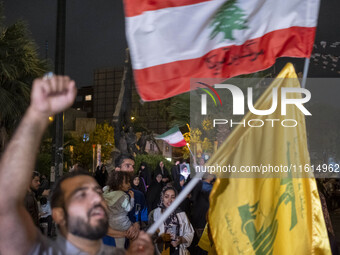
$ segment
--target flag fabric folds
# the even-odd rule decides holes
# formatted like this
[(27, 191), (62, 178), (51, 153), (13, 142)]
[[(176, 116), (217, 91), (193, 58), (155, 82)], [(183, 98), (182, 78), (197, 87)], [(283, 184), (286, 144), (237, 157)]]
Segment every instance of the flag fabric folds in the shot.
[(319, 0), (289, 0), (283, 1), (269, 0), (156, 0), (124, 0), (127, 39), (131, 55), (137, 89), (143, 101), (149, 101), (165, 99), (190, 90), (190, 78), (226, 78), (266, 69), (275, 63), (275, 59), (282, 56), (297, 57), (310, 57), (313, 45), (316, 27), (319, 4)]
[[(233, 174), (228, 178), (218, 178), (210, 195), (209, 224), (213, 241), (217, 254), (330, 254), (330, 249), (327, 232), (315, 180), (311, 178), (297, 178), (293, 172), (282, 174), (282, 178), (273, 178), (269, 175), (265, 178), (233, 178)], [(287, 114), (282, 116), (279, 109), (267, 116), (257, 116), (250, 112), (244, 117), (245, 121), (252, 119), (277, 119), (278, 123), (285, 119), (295, 119), (298, 124), (294, 127), (285, 127), (278, 125), (258, 128), (238, 126), (230, 135), (206, 165), (218, 164), (224, 166), (229, 164), (239, 169), (243, 165), (253, 166), (263, 164), (294, 166), (304, 165), (310, 165), (305, 126), (305, 118), (302, 112), (293, 105), (288, 105)], [(254, 109), (269, 109), (272, 103), (272, 89), (277, 87), (279, 92), (283, 87), (299, 88), (300, 86), (292, 64), (287, 64), (278, 76), (258, 100)], [(290, 93), (289, 98), (302, 98), (299, 93)]]
[(177, 126), (175, 126), (166, 132), (154, 138), (156, 139), (160, 139), (165, 141), (170, 145), (174, 147), (181, 147), (186, 146), (186, 142), (183, 136), (183, 135)]

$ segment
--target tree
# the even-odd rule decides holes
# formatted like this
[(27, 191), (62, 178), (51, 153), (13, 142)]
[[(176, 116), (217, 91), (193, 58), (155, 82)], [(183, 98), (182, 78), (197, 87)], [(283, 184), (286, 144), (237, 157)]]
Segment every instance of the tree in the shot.
[(101, 146), (101, 155), (102, 161), (111, 159), (111, 153), (114, 147), (114, 128), (107, 123), (106, 122), (102, 124), (97, 124), (96, 129), (93, 133), (93, 139), (92, 139), (94, 144), (100, 144)]
[(21, 21), (19, 21), (7, 28), (4, 24), (3, 7), (0, 3), (0, 110), (0, 151), (2, 151), (10, 135), (13, 131), (20, 120), (29, 103), (30, 93), (30, 86), (33, 80), (47, 72), (47, 66), (46, 61), (39, 59), (37, 51), (37, 47), (33, 40), (30, 37), (29, 32), (25, 23)]
[(234, 30), (243, 30), (247, 28), (246, 24), (247, 20), (245, 19), (245, 15), (243, 10), (237, 6), (236, 0), (230, 0), (223, 4), (216, 14), (211, 24), (214, 28), (211, 34), (211, 39), (216, 37), (220, 33), (224, 33), (224, 39), (235, 40), (232, 34)]
[(205, 137), (202, 143), (202, 146), (203, 152), (208, 153), (206, 152), (212, 153), (213, 151), (213, 145), (211, 141), (210, 142), (209, 138)]
[[(92, 169), (92, 165), (93, 157), (92, 152), (93, 150), (91, 141), (84, 141), (82, 136), (81, 135), (78, 135), (74, 136), (74, 144), (72, 144), (73, 148), (73, 163), (80, 163), (84, 166), (89, 169)], [(70, 150), (70, 147), (68, 147), (68, 150)]]
[[(187, 146), (183, 146), (185, 147), (182, 147), (182, 151), (183, 157), (184, 159), (188, 159), (190, 156), (190, 152), (188, 147)], [(185, 133), (184, 132), (183, 136), (187, 144), (190, 144), (190, 131)]]
[(165, 157), (161, 155), (145, 154), (138, 154), (135, 158), (135, 172), (137, 173), (139, 169), (142, 162), (143, 162), (147, 163), (150, 173), (152, 173), (156, 168), (160, 161), (163, 161), (165, 167), (169, 172), (171, 174), (170, 170), (172, 166), (171, 162), (167, 161)]
[[(101, 144), (101, 158), (102, 162), (111, 159), (111, 153), (114, 148), (114, 128), (106, 122), (105, 123), (96, 125), (96, 129), (89, 135), (89, 139), (84, 139), (83, 135), (76, 133), (70, 134), (65, 134), (65, 140), (68, 140), (67, 146), (65, 149), (65, 158), (68, 159), (68, 165), (70, 165), (78, 162), (90, 169), (92, 168), (93, 156), (93, 151), (92, 144)], [(69, 146), (73, 146), (73, 152), (70, 151), (71, 147)]]
[(171, 125), (172, 126), (176, 126), (174, 125), (180, 126), (184, 126), (190, 122), (190, 93), (186, 93), (179, 95), (172, 98), (171, 101), (170, 106), (166, 109), (168, 109), (168, 113)]

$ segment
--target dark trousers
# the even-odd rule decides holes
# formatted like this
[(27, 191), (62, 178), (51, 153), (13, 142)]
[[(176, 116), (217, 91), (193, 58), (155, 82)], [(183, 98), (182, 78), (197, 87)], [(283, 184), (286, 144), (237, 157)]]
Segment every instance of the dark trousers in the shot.
[(48, 236), (51, 236), (52, 224), (52, 217), (50, 214), (49, 216), (42, 218), (39, 219), (39, 223), (42, 223), (47, 222), (48, 224), (48, 233), (47, 231)]

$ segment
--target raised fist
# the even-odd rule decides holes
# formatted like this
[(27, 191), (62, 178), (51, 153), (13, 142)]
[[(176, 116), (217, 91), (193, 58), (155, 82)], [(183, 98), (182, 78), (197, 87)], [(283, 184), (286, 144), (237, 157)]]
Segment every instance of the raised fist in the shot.
[(73, 103), (76, 96), (76, 90), (75, 82), (67, 76), (61, 76), (53, 75), (55, 76), (40, 78), (34, 80), (31, 95), (31, 102), (30, 106), (34, 111), (47, 117), (52, 116), (69, 108)]

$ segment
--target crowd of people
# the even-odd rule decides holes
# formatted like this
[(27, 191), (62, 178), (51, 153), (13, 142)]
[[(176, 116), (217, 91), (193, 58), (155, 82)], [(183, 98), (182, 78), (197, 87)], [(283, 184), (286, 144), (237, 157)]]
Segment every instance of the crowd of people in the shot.
[[(43, 182), (43, 177), (40, 184), (40, 175), (34, 172), (37, 154), (42, 137), (49, 123), (49, 117), (65, 110), (72, 105), (76, 96), (76, 83), (65, 76), (48, 75), (43, 78), (34, 80), (32, 87), (30, 104), (11, 140), (2, 155), (0, 162), (0, 219), (0, 254), (119, 254), (142, 254), (149, 255), (154, 253), (154, 246), (149, 235), (140, 230), (138, 223), (133, 223), (125, 235), (132, 240), (126, 250), (116, 247), (105, 245), (102, 239), (108, 234), (118, 234), (123, 231), (115, 231), (109, 227), (108, 206), (104, 198), (102, 188), (94, 178), (87, 172), (81, 170), (79, 166), (74, 167), (73, 171), (58, 179), (49, 195), (46, 190), (41, 193), (41, 213), (38, 209), (38, 204), (34, 190), (38, 190)], [(57, 237), (49, 238), (41, 233), (39, 229), (39, 214), (41, 220), (50, 214), (57, 227)], [(119, 169), (133, 170), (133, 165), (124, 162)], [(140, 199), (136, 193), (134, 199), (136, 204)], [(49, 197), (50, 208), (45, 199), (47, 195)]]
[[(116, 161), (116, 167), (111, 173), (107, 174), (106, 186), (103, 187), (104, 193), (104, 197), (109, 206), (109, 222), (110, 227), (114, 232), (105, 237), (104, 242), (108, 245), (112, 245), (123, 248), (128, 246), (128, 240), (132, 240), (131, 233), (137, 230), (130, 227), (137, 222), (137, 229), (146, 229), (151, 226), (154, 221), (157, 220), (165, 209), (170, 206), (177, 196), (183, 189), (190, 180), (190, 175), (185, 176), (180, 173), (188, 173), (186, 161), (181, 164), (178, 160), (171, 169), (171, 173), (164, 167), (164, 162), (160, 161), (156, 168), (152, 171), (145, 162), (142, 162), (138, 170), (134, 172), (134, 158), (126, 153), (118, 157)], [(198, 250), (197, 244), (206, 224), (206, 217), (209, 207), (209, 196), (215, 176), (207, 173), (188, 196), (162, 226), (153, 241), (157, 244), (156, 248), (161, 251), (168, 248), (171, 254), (184, 254), (189, 250), (197, 254)], [(130, 168), (124, 166), (125, 162)], [(101, 171), (100, 166), (97, 171)]]
[[(124, 249), (128, 247), (130, 241), (135, 238), (140, 230), (147, 230), (160, 216), (166, 208), (168, 208), (178, 195), (191, 180), (189, 165), (185, 162), (176, 161), (170, 171), (166, 169), (163, 161), (160, 161), (155, 169), (151, 169), (145, 161), (141, 163), (139, 169), (135, 170), (134, 165), (134, 158), (128, 154), (120, 154), (115, 161), (115, 169), (109, 173), (105, 165), (103, 164), (97, 167), (94, 177), (103, 190), (103, 196), (108, 206), (109, 212), (109, 231), (102, 241), (107, 245)], [(209, 207), (209, 196), (216, 176), (207, 173), (182, 203), (169, 217), (159, 229), (158, 233), (153, 237), (153, 241), (156, 245), (156, 249), (160, 252), (168, 249), (169, 254), (185, 254), (189, 251), (193, 254), (204, 254), (204, 251), (200, 249), (197, 245), (206, 224), (206, 217)], [(78, 171), (82, 168), (80, 163), (76, 168), (72, 167)]]
[[(127, 248), (130, 242), (136, 239), (140, 231), (148, 229), (172, 203), (190, 180), (190, 174), (185, 176), (181, 173), (188, 173), (186, 162), (176, 161), (171, 170), (171, 174), (164, 166), (164, 162), (160, 161), (155, 170), (151, 171), (146, 163), (142, 162), (138, 170), (134, 170), (134, 158), (128, 154), (122, 154), (115, 160), (115, 169), (109, 173), (104, 164), (98, 166), (93, 176), (99, 185), (108, 209), (108, 231), (103, 238), (103, 243), (109, 246), (113, 246), (123, 250)], [(189, 249), (193, 254), (205, 253), (197, 245), (199, 239), (203, 232), (206, 222), (206, 215), (209, 208), (209, 196), (215, 176), (207, 173), (182, 203), (167, 219), (152, 238), (156, 248), (160, 253), (167, 250), (169, 254), (188, 254)], [(50, 191), (48, 182), (45, 177), (34, 171), (24, 201), (25, 206), (36, 226), (40, 227), (42, 233), (52, 238), (56, 235), (52, 217), (51, 206), (48, 197)], [(72, 174), (89, 172), (81, 163), (77, 163), (71, 170)]]
[[(197, 254), (197, 243), (205, 225), (206, 214), (209, 207), (209, 195), (214, 179), (214, 175), (206, 174), (195, 188), (181, 204), (160, 226), (155, 234), (151, 237), (144, 232), (155, 222), (172, 203), (190, 180), (190, 170), (187, 162), (176, 162), (170, 171), (165, 168), (164, 162), (160, 162), (152, 171), (144, 161), (135, 172), (135, 161), (131, 155), (123, 154), (116, 157), (114, 170), (108, 173), (105, 165), (100, 165), (92, 176), (80, 163), (74, 165), (71, 171), (63, 176), (51, 187), (46, 177), (34, 171), (36, 154), (40, 144), (40, 140), (48, 124), (48, 117), (66, 109), (72, 104), (76, 94), (75, 84), (68, 77), (53, 76), (33, 81), (31, 103), (18, 128), (2, 156), (0, 163), (0, 191), (9, 195), (0, 197), (0, 254), (153, 254), (155, 249), (164, 254), (188, 254), (189, 250)], [(8, 169), (14, 169), (9, 174)]]
[[(189, 172), (187, 162), (176, 161), (171, 170), (171, 175), (161, 160), (153, 171), (149, 168), (147, 163), (142, 162), (138, 170), (134, 169), (134, 158), (128, 154), (121, 154), (116, 160), (114, 170), (109, 173), (104, 164), (98, 166), (93, 176), (103, 191), (103, 196), (108, 208), (108, 219), (109, 231), (103, 238), (104, 244), (123, 249), (127, 248), (130, 241), (135, 239), (138, 235), (140, 230), (146, 229), (159, 219), (164, 210), (169, 207), (190, 180), (190, 175), (182, 175)], [(169, 254), (186, 254), (189, 250), (196, 255), (202, 252), (197, 246), (198, 241), (203, 232), (206, 222), (206, 215), (209, 208), (209, 196), (215, 176), (207, 173), (177, 209), (173, 212), (159, 229), (158, 233), (153, 238), (156, 248), (160, 252), (168, 249)], [(45, 176), (40, 177), (39, 173), (34, 171), (25, 199), (25, 206), (36, 226), (40, 227), (41, 231), (51, 237), (55, 237), (54, 226), (52, 219), (51, 206), (48, 200), (49, 186)], [(76, 163), (71, 172), (88, 172), (81, 163)]]

